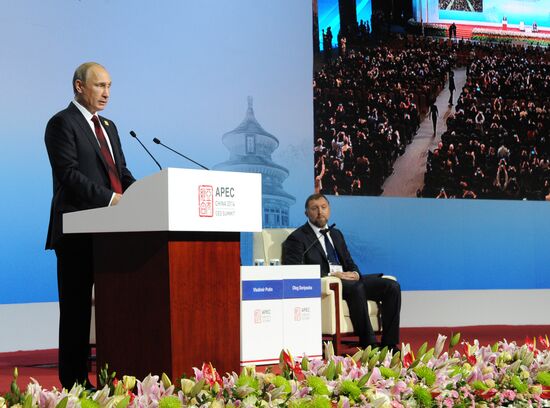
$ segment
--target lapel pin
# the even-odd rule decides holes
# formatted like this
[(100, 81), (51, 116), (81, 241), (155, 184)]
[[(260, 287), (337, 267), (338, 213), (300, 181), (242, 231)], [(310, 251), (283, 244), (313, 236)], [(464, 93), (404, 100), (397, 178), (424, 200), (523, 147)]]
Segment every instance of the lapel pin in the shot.
[(109, 122), (106, 120), (104, 120), (104, 124), (105, 126), (109, 126)]

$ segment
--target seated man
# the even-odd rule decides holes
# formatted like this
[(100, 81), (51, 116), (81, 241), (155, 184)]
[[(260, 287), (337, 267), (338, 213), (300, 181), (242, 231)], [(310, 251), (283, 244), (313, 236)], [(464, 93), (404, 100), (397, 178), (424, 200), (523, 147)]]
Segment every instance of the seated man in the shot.
[(382, 278), (381, 274), (367, 275), (361, 275), (349, 252), (342, 233), (337, 229), (327, 227), (330, 215), (330, 206), (327, 198), (322, 194), (313, 194), (307, 198), (305, 205), (305, 213), (308, 218), (307, 222), (292, 233), (283, 244), (283, 264), (318, 264), (321, 268), (321, 276), (335, 276), (341, 279), (343, 290), (343, 297), (348, 303), (351, 319), (356, 333), (359, 337), (361, 346), (378, 345), (369, 318), (367, 299), (378, 301), (382, 302), (382, 346), (387, 346), (395, 350), (399, 343), (399, 326), (401, 299), (401, 293), (399, 283), (393, 280)]

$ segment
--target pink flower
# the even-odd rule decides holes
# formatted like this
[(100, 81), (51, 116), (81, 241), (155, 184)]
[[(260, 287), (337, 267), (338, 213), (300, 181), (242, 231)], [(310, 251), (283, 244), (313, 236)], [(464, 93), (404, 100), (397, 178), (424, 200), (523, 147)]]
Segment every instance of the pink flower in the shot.
[(406, 383), (402, 380), (398, 380), (395, 384), (391, 391), (393, 396), (399, 395), (407, 391), (409, 388)]
[(443, 404), (445, 406), (449, 408), (452, 408), (454, 405), (454, 403), (452, 399), (448, 397), (444, 399)]
[(216, 383), (223, 387), (223, 382), (219, 374), (216, 370), (211, 363), (203, 363), (201, 370), (196, 369), (198, 368), (193, 368), (195, 375), (196, 380), (199, 381), (203, 379), (212, 387)]
[(516, 393), (512, 390), (504, 390), (502, 393), (503, 398), (510, 401), (514, 401), (516, 397)]

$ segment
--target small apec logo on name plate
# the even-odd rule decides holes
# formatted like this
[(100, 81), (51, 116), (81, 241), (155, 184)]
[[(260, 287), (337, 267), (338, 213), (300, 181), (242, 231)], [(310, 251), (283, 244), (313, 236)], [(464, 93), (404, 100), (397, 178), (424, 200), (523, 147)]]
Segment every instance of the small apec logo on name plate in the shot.
[(198, 188), (199, 204), (198, 208), (200, 217), (232, 217), (236, 215), (236, 202), (235, 187), (227, 186), (199, 185)]
[(303, 321), (310, 320), (310, 317), (311, 311), (309, 307), (295, 307), (294, 310), (294, 321)]
[(257, 324), (267, 323), (271, 322), (271, 309), (255, 309), (254, 312), (254, 323)]

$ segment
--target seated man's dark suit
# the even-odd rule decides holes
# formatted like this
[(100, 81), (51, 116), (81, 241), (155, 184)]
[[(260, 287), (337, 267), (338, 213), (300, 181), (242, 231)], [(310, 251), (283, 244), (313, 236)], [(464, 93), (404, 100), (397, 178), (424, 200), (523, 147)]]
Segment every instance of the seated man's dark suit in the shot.
[[(46, 248), (56, 250), (60, 315), (59, 342), (59, 376), (63, 386), (70, 389), (75, 381), (82, 383), (87, 380), (87, 360), (89, 353), (89, 343), (91, 312), (91, 300), (93, 281), (93, 253), (91, 236), (84, 234), (63, 234), (62, 220), (64, 213), (100, 207), (108, 206), (113, 195), (105, 161), (101, 154), (97, 139), (82, 113), (71, 102), (68, 107), (51, 118), (47, 125), (45, 133), (45, 141), (52, 170), (53, 184), (53, 194)], [(100, 120), (109, 138), (116, 167), (124, 190), (135, 181), (131, 173), (127, 168), (116, 126), (113, 122), (100, 116)]]
[[(383, 334), (382, 345), (394, 346), (399, 344), (399, 322), (401, 298), (400, 288), (398, 282), (388, 279), (381, 278), (381, 273), (371, 275), (360, 275), (360, 279), (356, 281), (342, 279), (343, 297), (348, 303), (351, 319), (356, 333), (360, 338), (361, 346), (377, 343), (369, 318), (367, 299), (382, 302)], [(305, 224), (294, 231), (283, 243), (283, 264), (319, 264), (322, 277), (329, 275), (330, 268), (327, 256), (317, 237), (307, 221)], [(348, 250), (344, 237), (340, 230), (333, 228), (329, 232), (340, 262), (344, 271), (355, 271), (360, 273)], [(311, 249), (307, 250), (312, 245)]]

